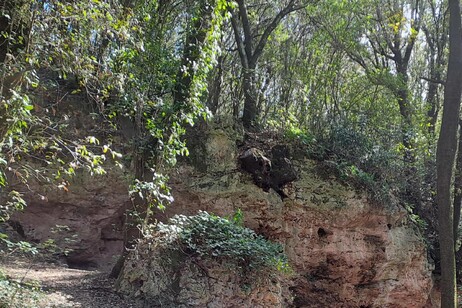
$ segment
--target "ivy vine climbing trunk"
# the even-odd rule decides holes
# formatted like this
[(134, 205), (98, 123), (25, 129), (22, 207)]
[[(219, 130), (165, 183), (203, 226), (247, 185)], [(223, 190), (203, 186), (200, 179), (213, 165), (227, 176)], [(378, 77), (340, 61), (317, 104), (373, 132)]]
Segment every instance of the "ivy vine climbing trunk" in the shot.
[[(201, 91), (196, 85), (199, 81), (201, 73), (198, 68), (203, 60), (209, 33), (213, 26), (214, 12), (217, 0), (200, 0), (191, 8), (191, 12), (186, 30), (182, 55), (175, 82), (172, 91), (172, 106), (159, 121), (166, 124), (163, 130), (164, 137), (168, 140), (170, 136), (180, 133), (176, 130), (186, 120), (184, 115), (195, 114), (195, 110), (200, 108), (199, 103), (191, 98), (199, 95), (194, 91)], [(135, 244), (137, 239), (141, 236), (140, 227), (148, 223), (150, 219), (151, 208), (154, 204), (148, 204), (147, 197), (143, 193), (143, 197), (134, 195), (132, 212), (136, 215), (127, 215), (125, 226), (124, 247), (131, 249)], [(146, 153), (135, 144), (134, 154), (134, 160), (135, 178), (140, 181), (144, 181), (146, 168)], [(143, 117), (144, 107), (141, 102), (136, 107), (137, 112), (135, 120), (135, 137), (141, 140), (146, 137), (146, 124)], [(111, 274), (112, 277), (117, 277), (122, 269), (128, 251), (124, 251), (124, 253), (113, 268)], [(162, 173), (162, 168), (164, 156), (160, 155), (156, 160), (156, 164), (151, 168), (156, 172)]]
[(177, 78), (173, 92), (174, 103), (177, 108), (183, 108), (191, 105), (190, 98), (191, 97), (192, 85), (197, 72), (197, 65), (201, 60), (204, 45), (207, 39), (207, 35), (212, 26), (213, 14), (215, 6), (214, 0), (200, 0), (197, 6), (197, 9), (192, 19), (192, 23), (187, 33), (180, 68), (177, 74)]
[(441, 262), (441, 307), (448, 308), (457, 307), (457, 301), (454, 238), (453, 219), (454, 217), (453, 206), (451, 198), (451, 183), (457, 147), (457, 136), (462, 88), (462, 59), (460, 56), (462, 53), (462, 29), (460, 11), (460, 0), (449, 0), (449, 55), (448, 68), (444, 94), (443, 112), (441, 128), (437, 146), (437, 194), (440, 250)]

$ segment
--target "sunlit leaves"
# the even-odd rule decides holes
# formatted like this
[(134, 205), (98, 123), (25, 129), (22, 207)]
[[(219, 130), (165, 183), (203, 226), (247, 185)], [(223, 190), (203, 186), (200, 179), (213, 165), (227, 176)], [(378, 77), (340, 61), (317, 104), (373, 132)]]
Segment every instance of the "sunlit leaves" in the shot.
[(170, 192), (170, 189), (167, 184), (168, 177), (158, 173), (154, 172), (151, 181), (144, 181), (136, 179), (134, 183), (131, 187), (129, 193), (132, 198), (138, 197), (145, 200), (149, 207), (154, 207), (160, 210), (164, 210), (167, 205), (173, 202), (173, 198)]

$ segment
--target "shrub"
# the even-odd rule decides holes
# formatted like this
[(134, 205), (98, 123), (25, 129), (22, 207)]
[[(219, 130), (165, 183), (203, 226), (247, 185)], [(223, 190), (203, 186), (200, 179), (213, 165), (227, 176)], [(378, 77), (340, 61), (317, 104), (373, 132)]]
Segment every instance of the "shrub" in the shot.
[(31, 282), (19, 281), (12, 279), (8, 277), (0, 270), (0, 307), (11, 308), (28, 308), (37, 307), (40, 298), (43, 294), (40, 289), (40, 287), (37, 283)]
[(201, 211), (197, 215), (191, 216), (177, 215), (170, 219), (170, 224), (165, 224), (159, 223), (158, 228), (160, 233), (164, 234), (168, 246), (178, 249), (191, 256), (208, 257), (224, 259), (235, 264), (240, 269), (244, 271), (253, 270), (277, 270), (288, 271), (289, 267), (287, 259), (280, 244), (272, 242), (257, 234), (253, 230), (243, 227), (240, 223), (240, 213), (238, 218), (234, 217), (230, 219), (224, 218)]

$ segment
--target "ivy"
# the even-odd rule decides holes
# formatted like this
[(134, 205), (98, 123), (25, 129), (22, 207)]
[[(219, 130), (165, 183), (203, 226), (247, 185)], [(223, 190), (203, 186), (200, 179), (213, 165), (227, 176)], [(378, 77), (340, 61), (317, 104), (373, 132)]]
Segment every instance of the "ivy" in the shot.
[(196, 216), (175, 215), (168, 224), (159, 223), (158, 228), (159, 232), (164, 235), (167, 245), (174, 249), (184, 252), (191, 257), (214, 258), (228, 261), (234, 264), (242, 271), (255, 271), (272, 270), (289, 271), (289, 266), (288, 261), (282, 247), (279, 243), (272, 242), (257, 234), (252, 230), (241, 225), (242, 213), (239, 211), (230, 219), (223, 218), (200, 210)]

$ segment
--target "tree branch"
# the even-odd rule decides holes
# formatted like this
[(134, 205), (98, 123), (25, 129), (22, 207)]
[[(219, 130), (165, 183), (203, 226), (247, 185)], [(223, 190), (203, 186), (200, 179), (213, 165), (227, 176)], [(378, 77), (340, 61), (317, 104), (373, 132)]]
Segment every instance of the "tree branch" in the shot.
[(241, 37), (239, 32), (239, 28), (236, 19), (236, 17), (232, 11), (231, 13), (231, 23), (233, 30), (236, 42), (238, 53), (241, 60), (242, 65), (244, 69), (248, 69), (249, 66), (244, 47), (244, 43)]
[(246, 5), (243, 0), (237, 0), (239, 10), (239, 14), (241, 18), (242, 21), (242, 25), (244, 33), (244, 45), (245, 49), (244, 49), (247, 56), (247, 60), (252, 58), (252, 37), (250, 23), (248, 17), (248, 15)]
[(299, 10), (307, 6), (305, 5), (301, 5), (295, 6), (295, 0), (291, 0), (287, 6), (283, 10), (278, 13), (272, 21), (267, 27), (264, 31), (250, 60), (248, 64), (255, 65), (263, 50), (267, 42), (269, 37), (271, 34), (279, 24), (282, 19), (286, 16), (292, 12)]
[(420, 76), (420, 79), (424, 80), (431, 83), (445, 85), (445, 81), (441, 80), (438, 80), (430, 78), (424, 76)]

